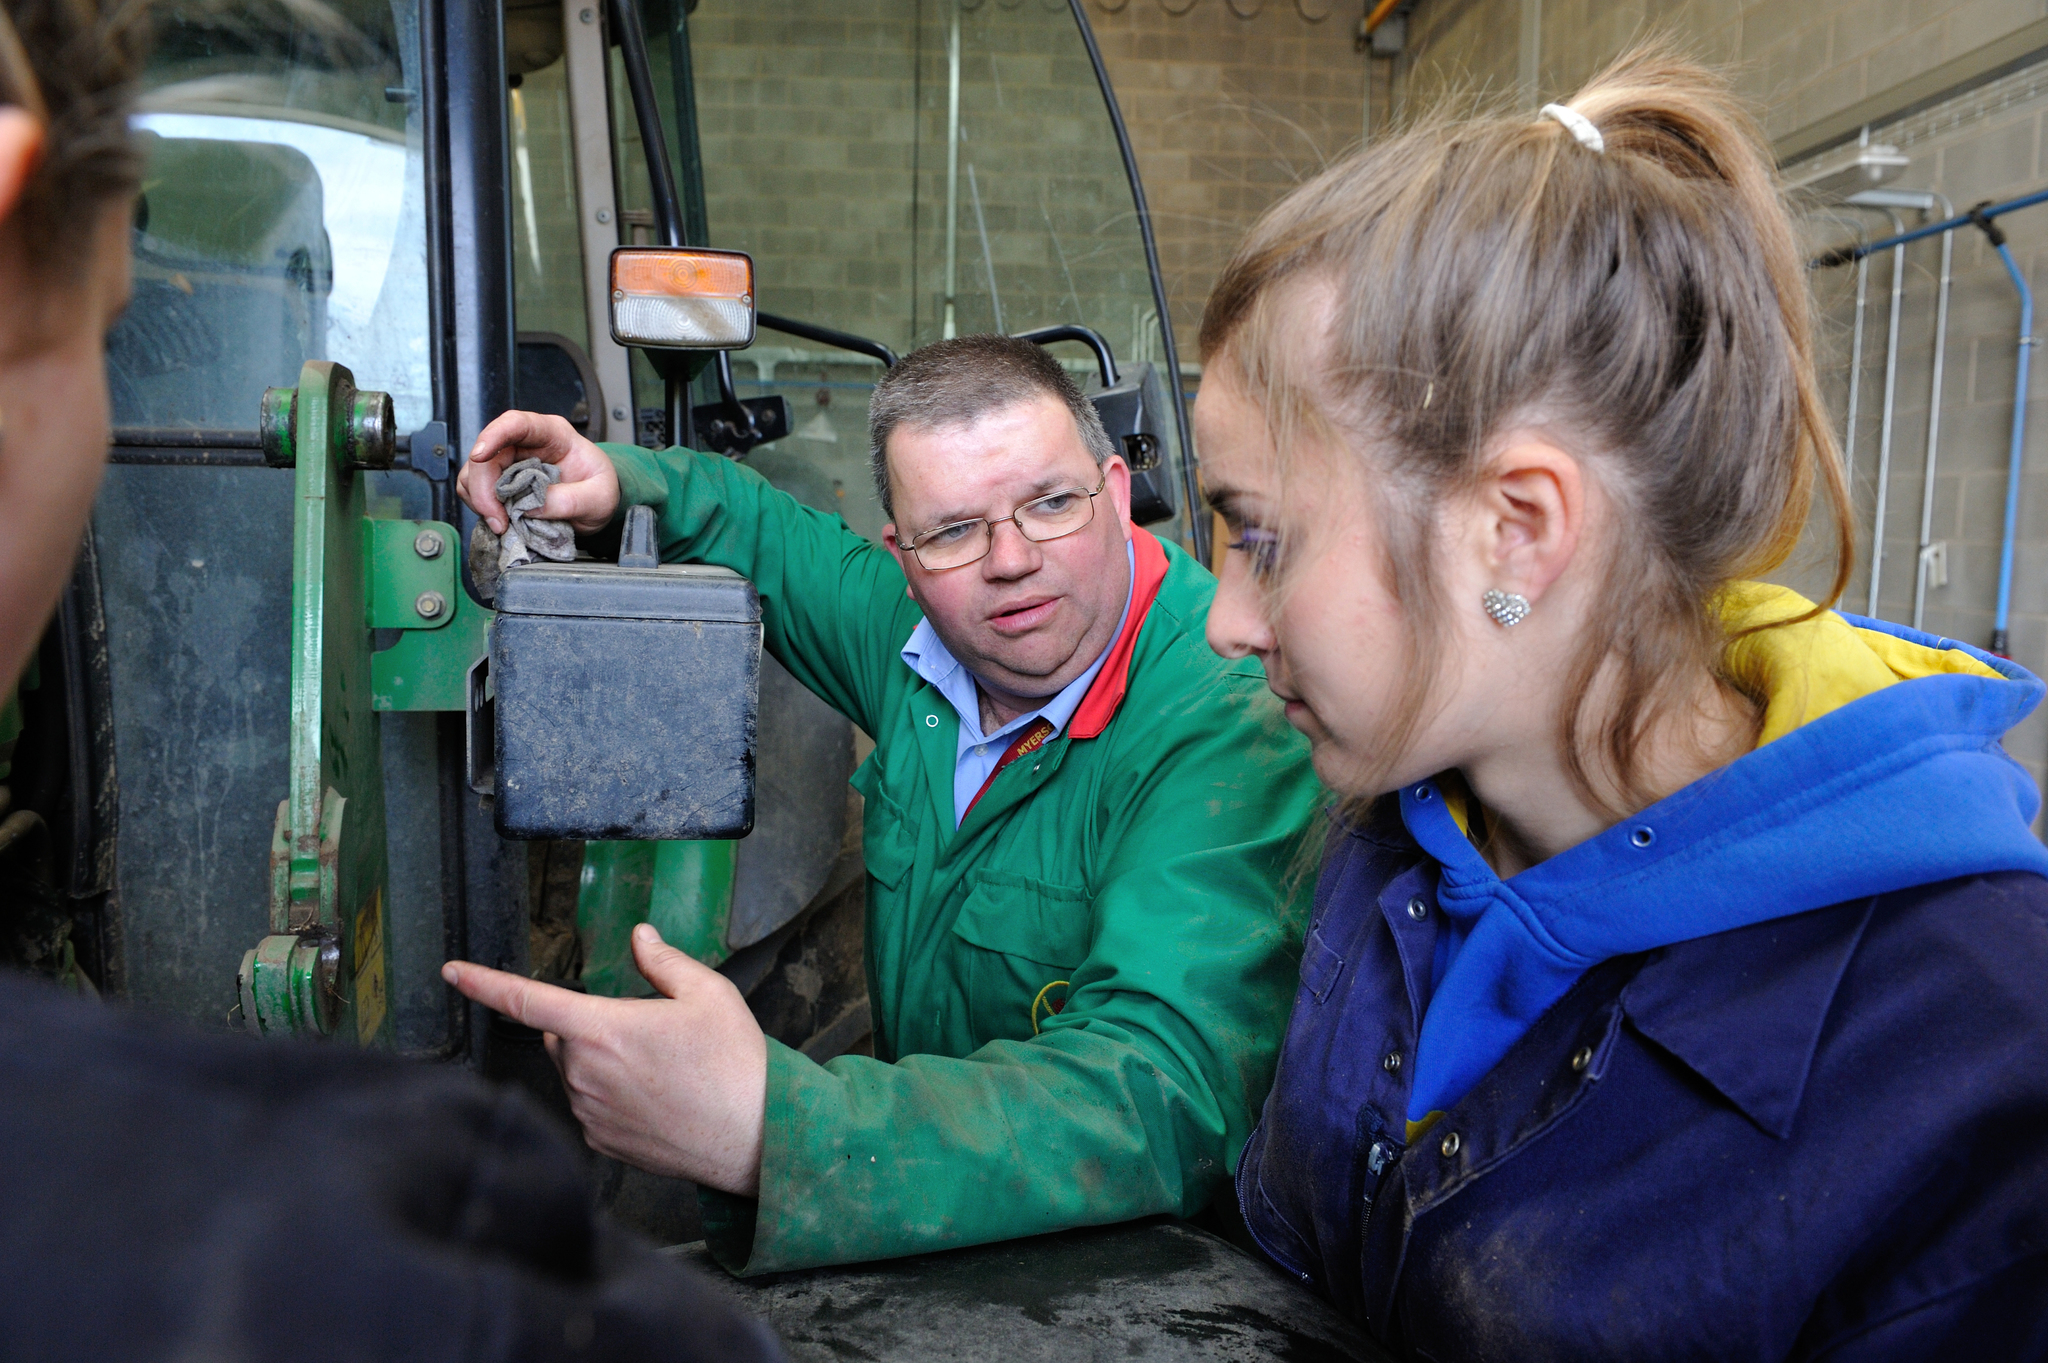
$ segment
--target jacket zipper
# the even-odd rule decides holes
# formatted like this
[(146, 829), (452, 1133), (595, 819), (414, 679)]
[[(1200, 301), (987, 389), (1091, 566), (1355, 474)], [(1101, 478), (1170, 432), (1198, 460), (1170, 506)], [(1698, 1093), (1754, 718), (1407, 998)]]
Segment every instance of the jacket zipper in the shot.
[(1386, 1177), (1401, 1153), (1401, 1148), (1388, 1140), (1375, 1140), (1367, 1152), (1368, 1190), (1364, 1198), (1360, 1226), (1359, 1249), (1360, 1263), (1363, 1264), (1369, 1241), (1369, 1232)]

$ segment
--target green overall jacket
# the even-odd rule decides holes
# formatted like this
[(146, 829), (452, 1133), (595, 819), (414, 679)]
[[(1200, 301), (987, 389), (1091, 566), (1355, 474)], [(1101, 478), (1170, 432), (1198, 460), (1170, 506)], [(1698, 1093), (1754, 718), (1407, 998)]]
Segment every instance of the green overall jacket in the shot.
[(770, 1040), (759, 1201), (703, 1194), (708, 1245), (729, 1270), (745, 1274), (895, 1256), (1204, 1207), (1233, 1168), (1268, 1091), (1294, 991), (1311, 877), (1300, 874), (1302, 848), (1320, 803), (1304, 740), (1287, 726), (1255, 660), (1222, 661), (1203, 642), (1215, 579), (1192, 558), (1139, 529), (1130, 620), (1088, 695), (1062, 735), (1002, 770), (955, 829), (956, 711), (899, 656), (921, 615), (891, 554), (723, 456), (609, 445), (626, 504), (657, 508), (664, 558), (725, 565), (754, 581), (762, 602), (766, 647), (795, 677), (874, 738), (876, 748), (852, 779), (865, 798), (866, 958), (876, 1057), (842, 1056), (822, 1065)]

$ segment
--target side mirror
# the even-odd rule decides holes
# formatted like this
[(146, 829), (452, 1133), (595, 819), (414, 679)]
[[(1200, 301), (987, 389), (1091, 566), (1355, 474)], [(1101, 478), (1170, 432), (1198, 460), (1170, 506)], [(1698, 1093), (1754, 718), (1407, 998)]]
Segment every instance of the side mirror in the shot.
[(747, 348), (754, 342), (756, 327), (752, 257), (741, 252), (669, 247), (620, 247), (610, 257), (610, 316), (612, 336), (619, 345), (666, 350), (726, 350)]

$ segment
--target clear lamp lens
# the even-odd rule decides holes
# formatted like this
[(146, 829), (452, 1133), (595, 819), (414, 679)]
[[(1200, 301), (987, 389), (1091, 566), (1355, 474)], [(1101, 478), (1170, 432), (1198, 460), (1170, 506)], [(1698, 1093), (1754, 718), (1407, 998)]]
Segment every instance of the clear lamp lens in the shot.
[(614, 301), (613, 322), (615, 333), (624, 344), (686, 348), (742, 348), (752, 340), (753, 308), (734, 299), (643, 296), (629, 296)]

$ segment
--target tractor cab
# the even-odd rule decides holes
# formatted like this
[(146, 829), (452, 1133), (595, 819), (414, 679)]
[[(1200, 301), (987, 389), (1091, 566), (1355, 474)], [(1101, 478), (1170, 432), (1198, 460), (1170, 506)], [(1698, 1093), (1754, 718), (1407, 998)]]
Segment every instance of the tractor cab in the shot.
[[(858, 798), (846, 784), (866, 740), (762, 652), (746, 583), (679, 578), (630, 543), (621, 562), (563, 565), (584, 592), (486, 602), (467, 554), (474, 518), (454, 495), (454, 472), (484, 424), (508, 408), (553, 412), (596, 440), (716, 450), (872, 539), (884, 521), (867, 471), (866, 396), (898, 355), (945, 336), (993, 330), (1036, 339), (1070, 368), (1133, 464), (1137, 519), (1207, 559), (1178, 362), (1136, 164), (1082, 8), (1065, 0), (850, 4), (842, 0), (166, 0), (135, 123), (149, 159), (134, 222), (134, 300), (108, 342), (115, 448), (73, 580), (35, 662), (0, 712), (0, 851), (9, 959), (93, 992), (210, 1027), (314, 1038), (474, 1066), (561, 1102), (538, 1036), (463, 1003), (437, 975), (456, 956), (611, 996), (650, 993), (626, 947), (639, 920), (733, 978), (770, 1034), (820, 1060), (868, 1045)], [(697, 680), (591, 739), (624, 750), (687, 727), (683, 779), (735, 782), (718, 818), (606, 822), (573, 797), (590, 764), (520, 747), (536, 716), (576, 715), (586, 693), (516, 652), (541, 619), (633, 623), (572, 604), (631, 580), (650, 583), (647, 624), (695, 619), (718, 644)], [(1177, 1340), (1174, 1313), (1251, 1292), (1295, 1340), (1355, 1352), (1355, 1337), (1259, 1264), (1176, 1223), (1116, 1241), (1159, 1291), (1202, 1280), (1146, 1329)], [(659, 259), (714, 252), (746, 263), (745, 334), (660, 335), (624, 315), (632, 247)], [(602, 1161), (599, 1182), (619, 1216), (668, 1241), (692, 1239), (694, 1190)], [(622, 675), (633, 657), (577, 643), (585, 673)]]

